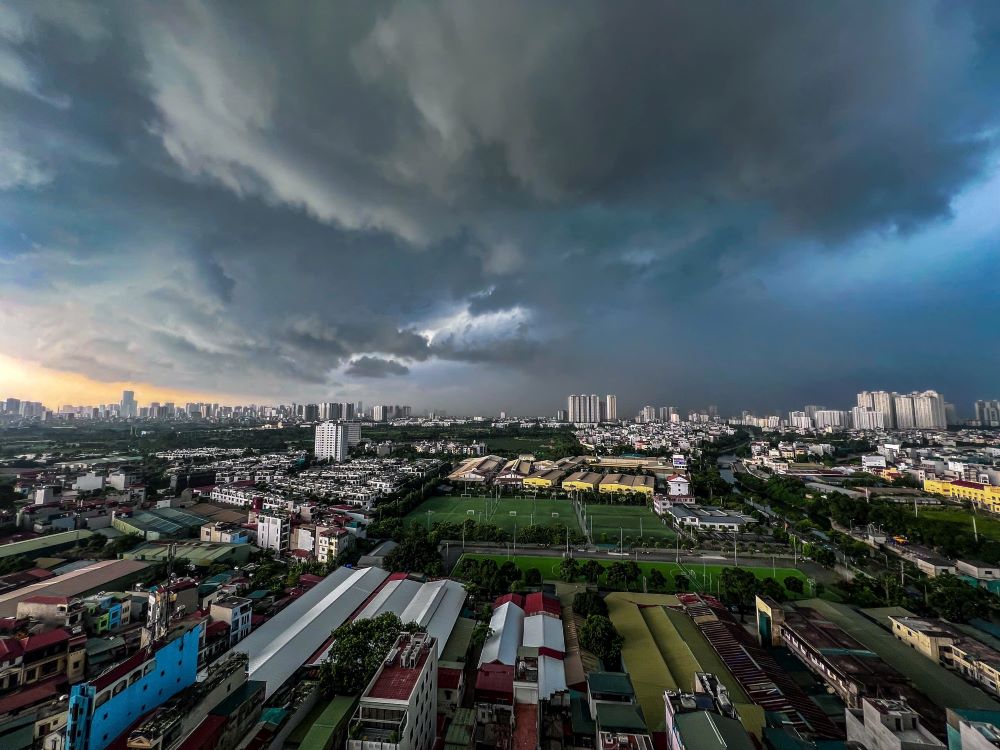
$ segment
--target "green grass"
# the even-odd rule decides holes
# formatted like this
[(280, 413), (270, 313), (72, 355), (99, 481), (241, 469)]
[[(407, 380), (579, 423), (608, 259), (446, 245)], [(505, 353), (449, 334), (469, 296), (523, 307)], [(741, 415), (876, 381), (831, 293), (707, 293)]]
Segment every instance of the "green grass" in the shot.
[[(672, 591), (674, 574), (682, 573), (688, 576), (693, 588), (701, 592), (716, 593), (722, 571), (729, 566), (715, 565), (688, 565), (669, 562), (643, 562), (638, 563), (642, 575), (648, 579), (654, 569), (658, 569), (667, 579)], [(511, 559), (523, 573), (532, 568), (540, 570), (545, 580), (559, 580), (558, 567), (562, 558), (524, 555), (512, 555)], [(806, 576), (799, 570), (792, 568), (751, 567), (740, 565), (739, 567), (752, 571), (758, 578), (775, 577), (780, 583), (789, 576), (798, 578), (805, 583), (805, 596), (810, 595)], [(492, 559), (500, 566), (509, 559), (506, 555), (488, 555), (468, 553), (464, 556), (474, 559)], [(624, 559), (609, 556), (607, 560), (598, 560), (606, 569), (614, 562)], [(604, 575), (599, 582), (606, 583)], [(792, 598), (800, 597), (789, 592)]]
[[(968, 531), (969, 535), (973, 533), (973, 514), (970, 509), (958, 508), (941, 508), (925, 509), (921, 508), (918, 513), (921, 518), (955, 524)], [(979, 534), (982, 538), (1000, 542), (1000, 520), (982, 513), (977, 513), (975, 517), (976, 526)]]
[(573, 534), (582, 533), (570, 500), (561, 499), (501, 498), (499, 502), (487, 497), (438, 496), (426, 500), (407, 516), (405, 521), (432, 525), (438, 522), (462, 523), (470, 519), (480, 522), (489, 522), (512, 534), (516, 527), (522, 528), (529, 525), (568, 527)]
[(640, 534), (644, 538), (665, 541), (673, 541), (677, 536), (673, 529), (669, 526), (647, 506), (588, 504), (586, 508), (586, 522), (592, 531), (592, 537), (595, 544), (610, 543), (617, 543), (622, 534), (627, 538), (639, 538)]

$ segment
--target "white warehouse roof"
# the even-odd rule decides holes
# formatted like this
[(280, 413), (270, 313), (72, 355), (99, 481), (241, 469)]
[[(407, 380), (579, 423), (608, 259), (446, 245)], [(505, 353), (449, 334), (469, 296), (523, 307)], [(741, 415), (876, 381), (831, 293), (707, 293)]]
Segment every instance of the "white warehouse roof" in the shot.
[(236, 645), (233, 650), (249, 654), (249, 679), (266, 681), (265, 697), (270, 697), (339, 626), (385, 581), (389, 574), (380, 568), (369, 568), (358, 570), (339, 568)]
[(419, 582), (407, 579), (396, 579), (385, 582), (385, 584), (358, 615), (356, 619), (370, 619), (389, 611), (400, 617), (422, 586)]
[(551, 699), (552, 695), (558, 692), (565, 692), (567, 688), (564, 661), (548, 656), (539, 656), (538, 661), (538, 698), (547, 700)]
[(489, 626), (491, 633), (484, 644), (478, 666), (494, 662), (512, 666), (516, 663), (518, 649), (521, 645), (524, 627), (525, 614), (522, 608), (511, 602), (506, 602), (494, 611)]
[(439, 657), (440, 657), (452, 633), (463, 608), (467, 593), (463, 585), (450, 579), (425, 583), (401, 615), (403, 623), (416, 622), (436, 639)]
[(561, 653), (566, 652), (562, 620), (543, 614), (529, 616), (524, 619), (523, 646), (539, 648), (545, 647)]

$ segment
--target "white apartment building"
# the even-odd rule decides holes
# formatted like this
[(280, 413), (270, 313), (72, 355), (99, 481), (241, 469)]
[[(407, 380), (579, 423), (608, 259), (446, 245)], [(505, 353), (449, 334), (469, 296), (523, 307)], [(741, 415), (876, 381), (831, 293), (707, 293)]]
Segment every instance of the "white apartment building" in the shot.
[(569, 422), (574, 423), (593, 424), (602, 421), (602, 414), (604, 410), (601, 400), (596, 394), (589, 395), (582, 394), (578, 395), (570, 395), (567, 400)]
[(349, 456), (348, 423), (328, 421), (318, 424), (315, 429), (315, 441), (314, 450), (317, 461), (329, 459), (336, 462), (344, 462)]
[(886, 429), (895, 429), (897, 424), (895, 400), (899, 393), (885, 391), (864, 391), (857, 394), (857, 403), (858, 407), (874, 410), (882, 415), (882, 427)]
[(275, 511), (264, 511), (257, 516), (257, 546), (266, 549), (270, 549), (280, 553), (289, 549), (290, 545), (291, 525), (287, 514)]
[(816, 429), (835, 428), (846, 428), (850, 426), (850, 415), (848, 412), (839, 410), (819, 410), (815, 412), (814, 418)]
[(877, 430), (884, 429), (885, 425), (884, 414), (870, 407), (856, 406), (851, 411), (851, 423), (854, 429), (867, 430)]
[(934, 391), (925, 391), (895, 396), (894, 401), (896, 413), (896, 425), (898, 429), (946, 429), (947, 421), (944, 400), (940, 394)]
[(914, 411), (915, 425), (918, 429), (945, 429), (947, 425), (945, 403), (943, 397), (935, 391), (925, 391), (912, 394)]
[(404, 632), (397, 640), (360, 698), (358, 707), (350, 724), (347, 750), (431, 750), (436, 740), (437, 689), (437, 656), (436, 639), (424, 633), (409, 634)]
[(813, 429), (813, 419), (803, 411), (794, 411), (789, 413), (789, 424), (792, 428), (801, 429)]
[(248, 488), (241, 486), (236, 486), (216, 485), (212, 490), (210, 497), (212, 502), (246, 507), (251, 504), (255, 496), (260, 494), (252, 488)]
[(618, 418), (617, 415), (617, 400), (616, 395), (608, 394), (605, 399), (605, 420), (609, 422), (616, 422)]

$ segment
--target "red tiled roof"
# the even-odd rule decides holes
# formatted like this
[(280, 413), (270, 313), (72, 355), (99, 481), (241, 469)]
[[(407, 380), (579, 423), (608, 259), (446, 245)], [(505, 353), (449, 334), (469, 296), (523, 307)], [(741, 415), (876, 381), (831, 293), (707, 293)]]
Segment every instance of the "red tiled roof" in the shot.
[(23, 655), (23, 647), (19, 640), (15, 638), (4, 638), (0, 640), (0, 660), (7, 660), (16, 658)]
[(48, 680), (36, 683), (28, 687), (20, 689), (16, 692), (0, 698), (0, 715), (7, 714), (49, 699), (58, 694), (59, 688), (67, 679), (65, 675), (59, 675)]
[(513, 685), (514, 669), (512, 665), (492, 664), (485, 664), (477, 671), (476, 686), (476, 692), (482, 697), (511, 701), (513, 697)]
[(438, 672), (438, 685), (440, 689), (456, 689), (459, 687), (463, 671), (460, 669), (445, 667), (439, 667)]
[(226, 622), (218, 621), (210, 624), (206, 629), (206, 637), (210, 637), (213, 638), (222, 635), (228, 634), (229, 630), (229, 626)]
[(523, 607), (526, 615), (532, 615), (540, 613), (544, 613), (556, 616), (561, 618), (561, 613), (562, 609), (558, 599), (540, 592), (528, 593), (525, 598), (525, 602)]
[(429, 648), (422, 648), (416, 663), (412, 668), (403, 667), (398, 659), (392, 664), (384, 667), (367, 693), (366, 697), (378, 699), (395, 700), (407, 700), (411, 694), (415, 686), (429, 655)]
[(95, 690), (99, 691), (111, 685), (119, 679), (128, 674), (146, 661), (149, 655), (148, 649), (142, 649), (110, 670), (100, 675), (91, 682)]
[(208, 750), (215, 747), (221, 737), (223, 728), (228, 722), (229, 717), (215, 714), (206, 717), (179, 747), (178, 750)]
[(56, 596), (34, 595), (21, 600), (21, 602), (54, 605), (68, 605), (69, 601), (68, 597), (62, 596)]
[(962, 487), (975, 489), (980, 490), (984, 489), (986, 485), (982, 483), (968, 481), (962, 480), (957, 480), (952, 482), (953, 485)]
[(522, 595), (513, 593), (509, 593), (501, 596), (496, 599), (493, 606), (495, 610), (506, 603), (511, 602), (522, 608), (524, 607), (524, 599)]
[(42, 633), (38, 635), (29, 636), (24, 642), (24, 651), (26, 653), (68, 641), (71, 635), (63, 628), (57, 628)]

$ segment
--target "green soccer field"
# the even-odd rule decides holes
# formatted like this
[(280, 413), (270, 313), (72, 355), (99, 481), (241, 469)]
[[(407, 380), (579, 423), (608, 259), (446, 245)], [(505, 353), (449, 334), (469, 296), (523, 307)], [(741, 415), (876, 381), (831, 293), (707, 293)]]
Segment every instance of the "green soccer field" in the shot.
[[(648, 578), (654, 569), (658, 569), (667, 579), (672, 587), (675, 575), (682, 574), (687, 576), (692, 588), (700, 592), (717, 594), (720, 576), (724, 568), (733, 566), (691, 564), (667, 562), (644, 562), (640, 560), (638, 564), (643, 576)], [(462, 558), (483, 559), (489, 558), (501, 565), (509, 559), (513, 561), (522, 572), (535, 568), (539, 570), (545, 580), (560, 580), (559, 569), (561, 558), (524, 555), (489, 555), (466, 553)], [(751, 571), (760, 579), (773, 576), (778, 582), (783, 582), (786, 577), (793, 577), (802, 580), (804, 584), (804, 595), (791, 594), (791, 599), (804, 598), (812, 595), (807, 577), (798, 569), (777, 567), (747, 566), (738, 566)], [(605, 569), (614, 563), (628, 558), (610, 557), (598, 561)], [(606, 583), (603, 575), (599, 583)], [(581, 563), (586, 561), (578, 558)]]
[(408, 522), (421, 523), (431, 526), (438, 522), (462, 523), (470, 519), (482, 523), (491, 523), (512, 534), (516, 527), (522, 527), (530, 525), (568, 527), (573, 534), (582, 533), (571, 503), (563, 499), (520, 499), (502, 498), (498, 501), (492, 498), (480, 497), (438, 496), (426, 500), (405, 517)]
[(668, 525), (647, 506), (608, 505), (590, 504), (585, 506), (588, 529), (592, 531), (592, 538), (595, 544), (617, 543), (622, 535), (626, 538), (643, 538), (664, 541), (673, 541), (677, 536), (673, 529)]

